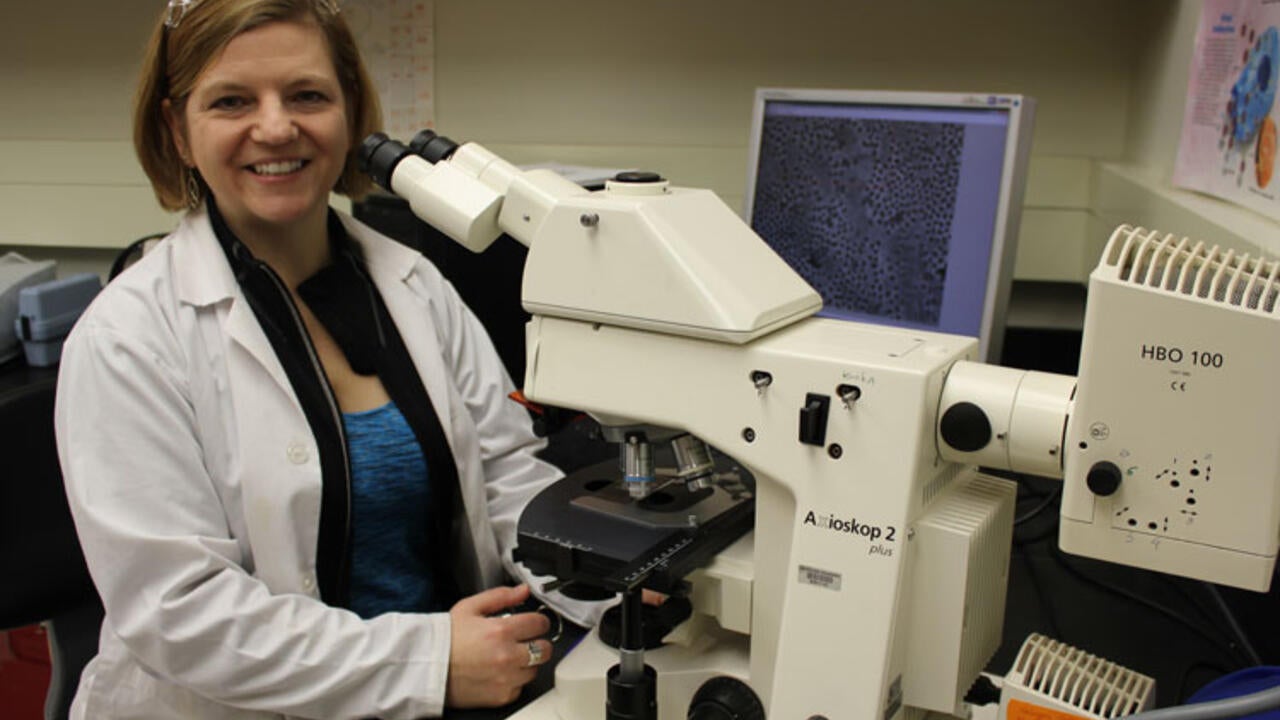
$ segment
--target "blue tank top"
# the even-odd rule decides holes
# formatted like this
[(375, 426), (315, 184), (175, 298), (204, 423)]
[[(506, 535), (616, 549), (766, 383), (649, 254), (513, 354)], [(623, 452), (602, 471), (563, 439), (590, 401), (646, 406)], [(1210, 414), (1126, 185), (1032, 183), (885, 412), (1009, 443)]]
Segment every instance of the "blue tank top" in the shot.
[(349, 608), (365, 619), (387, 612), (424, 612), (433, 610), (433, 585), (430, 568), (427, 527), (431, 499), (426, 461), (411, 428), (395, 404), (390, 402), (381, 407), (361, 412), (343, 413), (352, 475), (352, 556)]

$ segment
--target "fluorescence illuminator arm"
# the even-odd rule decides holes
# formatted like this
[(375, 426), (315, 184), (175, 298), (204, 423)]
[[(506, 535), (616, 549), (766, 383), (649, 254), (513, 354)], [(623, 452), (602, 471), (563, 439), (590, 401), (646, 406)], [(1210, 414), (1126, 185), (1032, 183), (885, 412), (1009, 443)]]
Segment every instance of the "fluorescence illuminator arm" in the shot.
[(1125, 225), (1115, 230), (1090, 280), (1079, 375), (1074, 388), (1066, 378), (960, 363), (953, 369), (943, 395), (939, 448), (946, 459), (1065, 478), (1059, 542), (1063, 550), (1109, 561), (1259, 591), (1270, 588), (1280, 535), (1280, 433), (1274, 420), (1280, 389), (1274, 381), (1274, 367), (1280, 356), (1280, 264), (1197, 243), (1174, 235)]

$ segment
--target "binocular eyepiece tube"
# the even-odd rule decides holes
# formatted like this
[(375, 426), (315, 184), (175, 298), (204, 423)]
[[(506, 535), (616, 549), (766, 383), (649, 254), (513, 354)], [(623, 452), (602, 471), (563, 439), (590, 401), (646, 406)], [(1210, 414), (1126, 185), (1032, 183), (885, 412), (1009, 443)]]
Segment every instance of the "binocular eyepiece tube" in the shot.
[(369, 135), (362, 143), (358, 153), (359, 169), (372, 177), (376, 184), (391, 192), (391, 177), (400, 161), (411, 155), (416, 155), (433, 164), (449, 158), (458, 149), (458, 144), (445, 136), (441, 136), (430, 130), (424, 129), (415, 135), (408, 146), (380, 132)]

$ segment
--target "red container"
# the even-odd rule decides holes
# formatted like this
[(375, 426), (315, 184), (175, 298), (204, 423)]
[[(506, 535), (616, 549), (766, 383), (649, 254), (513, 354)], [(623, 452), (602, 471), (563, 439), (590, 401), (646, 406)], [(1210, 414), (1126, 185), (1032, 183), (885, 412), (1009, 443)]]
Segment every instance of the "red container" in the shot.
[(36, 625), (0, 632), (0, 714), (7, 720), (43, 720), (44, 702), (50, 679), (51, 669), (46, 631), (42, 626)]

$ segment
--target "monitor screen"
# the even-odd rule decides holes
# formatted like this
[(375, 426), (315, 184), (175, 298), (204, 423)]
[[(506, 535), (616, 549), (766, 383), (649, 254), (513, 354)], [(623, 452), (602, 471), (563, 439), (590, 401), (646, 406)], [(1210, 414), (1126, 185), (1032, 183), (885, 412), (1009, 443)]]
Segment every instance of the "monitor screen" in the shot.
[(757, 92), (745, 213), (755, 231), (816, 289), (824, 300), (823, 316), (978, 337), (980, 360), (998, 361), (1012, 267), (1014, 240), (1030, 133), (1030, 99), (1014, 96), (842, 91), (761, 90)]

